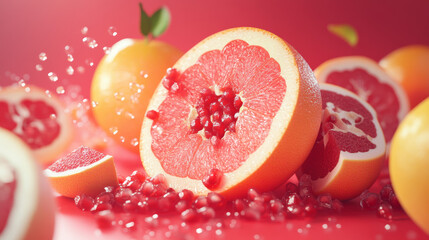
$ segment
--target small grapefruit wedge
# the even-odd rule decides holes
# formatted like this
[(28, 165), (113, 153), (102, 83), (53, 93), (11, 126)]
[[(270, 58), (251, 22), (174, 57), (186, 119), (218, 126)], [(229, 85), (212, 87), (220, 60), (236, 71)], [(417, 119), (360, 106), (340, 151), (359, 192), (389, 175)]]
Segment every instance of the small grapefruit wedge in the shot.
[(29, 147), (20, 139), (12, 133), (0, 127), (0, 222), (0, 239), (52, 239), (55, 222), (55, 204), (52, 191), (46, 179), (43, 175)]
[(303, 58), (286, 42), (273, 34), (263, 30), (254, 28), (233, 28), (210, 36), (191, 49), (169, 70), (154, 94), (142, 126), (140, 149), (143, 165), (149, 176), (164, 174), (170, 186), (177, 190), (188, 189), (199, 195), (204, 195), (211, 191), (217, 191), (227, 198), (244, 195), (250, 187), (262, 191), (271, 189), (286, 181), (301, 165), (309, 153), (316, 138), (321, 118), (321, 102), (319, 86), (311, 70)]
[(73, 139), (73, 123), (70, 115), (64, 111), (65, 108), (62, 102), (56, 96), (51, 93), (49, 95), (43, 90), (34, 86), (29, 86), (25, 88), (17, 86), (10, 86), (0, 89), (0, 126), (15, 133), (19, 137), (30, 146), (39, 162), (43, 164), (51, 163), (66, 149)]
[(406, 94), (400, 85), (396, 82), (374, 61), (368, 58), (360, 56), (350, 56), (335, 58), (327, 61), (322, 64), (314, 71), (315, 75), (319, 82), (325, 82), (340, 86), (353, 92), (366, 101), (374, 108), (377, 113), (378, 119), (387, 142), (390, 142), (399, 123), (405, 116), (409, 109), (409, 102)]
[(343, 88), (333, 85), (321, 83), (321, 88), (323, 115), (318, 137), (309, 156), (298, 172), (299, 176), (305, 174), (310, 175), (313, 183), (313, 189), (316, 194), (329, 193), (334, 197), (343, 200), (350, 199), (357, 196), (364, 190), (371, 186), (378, 176), (380, 172), (385, 155), (386, 145), (381, 127), (377, 119), (377, 114), (371, 106), (353, 93)]
[(94, 196), (103, 191), (104, 187), (109, 186), (115, 186), (118, 184), (115, 166), (112, 156), (104, 154), (93, 149), (81, 146), (55, 162), (44, 171), (54, 189), (63, 196), (73, 198), (78, 195), (84, 194)]

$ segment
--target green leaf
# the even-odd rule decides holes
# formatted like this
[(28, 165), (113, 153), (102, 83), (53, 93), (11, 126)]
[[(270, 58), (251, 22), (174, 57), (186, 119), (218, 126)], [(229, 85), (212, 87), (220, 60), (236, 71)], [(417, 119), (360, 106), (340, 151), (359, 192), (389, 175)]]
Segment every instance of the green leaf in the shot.
[(163, 7), (158, 10), (150, 17), (151, 25), (151, 31), (152, 35), (154, 38), (159, 36), (165, 32), (169, 25), (170, 21), (170, 14), (169, 10), (165, 7)]
[(140, 22), (140, 30), (142, 34), (146, 37), (148, 36), (151, 31), (151, 22), (150, 18), (143, 8), (143, 7), (142, 3), (139, 3), (141, 15)]
[(346, 41), (349, 45), (353, 47), (357, 45), (358, 41), (358, 34), (356, 30), (350, 25), (346, 24), (329, 24), (328, 26), (328, 30), (335, 35), (341, 38)]

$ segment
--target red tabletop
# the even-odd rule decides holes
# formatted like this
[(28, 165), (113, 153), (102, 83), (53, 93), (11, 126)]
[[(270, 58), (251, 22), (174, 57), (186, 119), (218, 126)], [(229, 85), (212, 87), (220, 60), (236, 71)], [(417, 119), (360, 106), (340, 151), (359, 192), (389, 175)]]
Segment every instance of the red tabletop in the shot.
[[(295, 47), (313, 68), (333, 57), (349, 55), (363, 55), (378, 60), (394, 49), (411, 44), (429, 44), (429, 2), (425, 0), (407, 1), (374, 1), (370, 0), (354, 1), (297, 1), (281, 0), (261, 1), (257, 0), (237, 1), (224, 0), (212, 1), (182, 0), (163, 0), (157, 1), (147, 0), (142, 3), (150, 13), (164, 4), (170, 9), (172, 16), (171, 27), (159, 38), (185, 51), (207, 36), (227, 28), (242, 26), (260, 27), (279, 35)], [(83, 96), (88, 97), (90, 83), (96, 64), (103, 55), (103, 46), (109, 46), (123, 38), (140, 38), (138, 1), (96, 0), (65, 0), (61, 1), (35, 0), (0, 1), (0, 86), (5, 86), (24, 78), (27, 82), (53, 90), (58, 86), (74, 84), (81, 85)], [(143, 221), (146, 216), (140, 216), (138, 231), (128, 234), (118, 228), (108, 231), (97, 230), (94, 215), (82, 212), (75, 207), (71, 199), (57, 197), (58, 210), (55, 239), (165, 239), (169, 237), (176, 239), (209, 238), (232, 239), (403, 239), (429, 239), (403, 212), (396, 212), (393, 222), (376, 217), (374, 212), (362, 211), (356, 202), (348, 202), (342, 214), (319, 215), (313, 219), (292, 219), (281, 223), (253, 222), (223, 218), (205, 223), (182, 226), (178, 217), (159, 217), (160, 227), (153, 228)], [(113, 153), (119, 173), (126, 175), (141, 167), (139, 157), (113, 147), (109, 152)], [(352, 47), (327, 31), (327, 24), (351, 24), (359, 33), (358, 46)], [(99, 47), (92, 49), (81, 42), (84, 36), (96, 39)], [(68, 62), (65, 51), (66, 46), (73, 47), (74, 62)], [(70, 64), (75, 68), (82, 67), (83, 71), (68, 76), (66, 69)], [(55, 83), (49, 81), (48, 72), (55, 72), (60, 80)], [(41, 62), (38, 55), (43, 52), (47, 54), (47, 61)], [(112, 26), (119, 33), (113, 37), (107, 30)], [(84, 27), (88, 27), (86, 35), (81, 34)], [(35, 70), (39, 63), (44, 70)]]

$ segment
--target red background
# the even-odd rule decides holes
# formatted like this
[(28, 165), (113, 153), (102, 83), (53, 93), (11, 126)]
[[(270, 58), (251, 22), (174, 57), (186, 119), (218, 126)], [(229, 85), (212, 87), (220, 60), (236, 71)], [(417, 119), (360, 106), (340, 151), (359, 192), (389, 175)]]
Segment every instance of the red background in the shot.
[[(362, 55), (370, 57), (377, 61), (394, 49), (411, 44), (422, 44), (429, 45), (429, 0), (405, 1), (375, 1), (371, 0), (353, 1), (333, 0), (329, 1), (255, 0), (240, 1), (222, 0), (213, 1), (183, 0), (168, 0), (162, 1), (148, 0), (143, 2), (146, 9), (151, 13), (164, 4), (169, 7), (172, 15), (172, 22), (169, 29), (159, 38), (185, 51), (207, 36), (227, 28), (242, 26), (259, 27), (270, 31), (283, 38), (295, 47), (313, 68), (333, 57), (348, 55)], [(8, 85), (21, 78), (29, 79), (27, 82), (51, 89), (63, 84), (81, 84), (84, 95), (88, 96), (91, 79), (95, 66), (86, 65), (86, 60), (92, 59), (96, 64), (103, 55), (102, 47), (111, 45), (122, 38), (140, 38), (138, 1), (100, 0), (9, 0), (1, 0), (0, 5), (0, 86)], [(325, 216), (317, 218), (309, 222), (299, 220), (281, 224), (257, 223), (243, 222), (240, 228), (225, 231), (224, 238), (236, 238), (243, 237), (247, 239), (269, 239), (286, 237), (312, 239), (416, 239), (429, 238), (405, 216), (398, 220), (390, 222), (375, 217), (374, 214), (351, 209), (336, 218), (334, 223)], [(95, 224), (90, 214), (82, 214), (68, 199), (58, 198), (59, 213), (57, 220), (56, 239), (92, 239), (98, 236), (95, 232)], [(327, 31), (327, 24), (351, 24), (358, 31), (360, 39), (356, 47), (351, 47), (345, 42)], [(137, 156), (118, 156), (118, 160), (129, 158), (134, 161), (122, 166), (124, 171), (140, 166)], [(81, 43), (84, 36), (92, 37), (97, 40), (99, 46), (93, 50)], [(66, 68), (70, 65), (74, 67), (85, 66), (84, 74), (75, 73), (72, 77), (66, 74)], [(75, 60), (71, 63), (67, 62), (64, 48), (67, 44), (74, 49), (73, 55)], [(100, 236), (113, 239), (129, 236), (116, 231)], [(57, 83), (50, 82), (47, 73), (54, 72), (61, 78)], [(110, 26), (114, 26), (119, 34), (115, 37), (110, 36), (107, 31)], [(44, 51), (49, 59), (42, 63), (37, 56)], [(84, 26), (88, 27), (88, 35), (82, 35), (81, 30)], [(40, 72), (35, 70), (36, 63), (44, 67)], [(329, 224), (330, 232), (322, 228), (325, 223)], [(307, 223), (311, 223), (312, 227), (306, 230)], [(340, 223), (342, 227), (338, 229), (335, 223)], [(299, 233), (299, 229), (304, 230), (305, 234)]]

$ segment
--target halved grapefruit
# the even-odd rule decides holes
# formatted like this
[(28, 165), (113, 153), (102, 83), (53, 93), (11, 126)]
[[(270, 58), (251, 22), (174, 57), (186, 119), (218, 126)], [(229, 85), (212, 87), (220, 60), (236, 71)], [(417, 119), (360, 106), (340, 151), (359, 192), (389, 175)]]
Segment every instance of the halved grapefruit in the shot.
[(315, 69), (314, 73), (318, 81), (329, 83), (343, 87), (353, 92), (370, 104), (374, 108), (377, 113), (378, 119), (387, 142), (389, 143), (399, 123), (405, 116), (409, 109), (409, 104), (407, 96), (401, 86), (396, 82), (374, 61), (366, 57), (358, 56), (350, 56), (346, 57), (341, 57), (332, 59), (325, 62)]
[(0, 239), (52, 239), (55, 222), (55, 203), (53, 199), (53, 195), (49, 185), (43, 176), (30, 149), (23, 141), (9, 131), (0, 127), (0, 207)]
[(54, 189), (60, 194), (64, 196), (73, 198), (78, 195), (84, 194), (94, 196), (103, 191), (104, 187), (109, 186), (116, 186), (118, 183), (113, 157), (109, 155), (104, 154), (93, 149), (81, 146), (55, 162), (44, 171)]
[(211, 190), (218, 192), (228, 198), (243, 195), (251, 188), (261, 191), (269, 190), (286, 181), (301, 165), (309, 153), (316, 138), (321, 118), (321, 102), (319, 86), (311, 70), (303, 58), (286, 42), (272, 33), (260, 29), (243, 27), (222, 31), (207, 38), (188, 51), (167, 73), (152, 99), (142, 126), (140, 152), (144, 168), (150, 176), (164, 174), (170, 186), (177, 190), (188, 189), (199, 195), (205, 195)]
[(28, 86), (24, 88), (17, 86), (11, 86), (0, 89), (0, 122), (0, 126), (11, 131), (21, 138), (33, 151), (40, 163), (45, 164), (53, 161), (66, 149), (73, 139), (73, 134), (72, 130), (73, 126), (72, 120), (69, 114), (64, 111), (65, 108), (60, 100), (51, 93), (49, 95), (43, 90), (34, 86)]
[(318, 137), (310, 154), (298, 172), (298, 175), (307, 174), (311, 176), (313, 185), (313, 189), (316, 194), (329, 193), (334, 197), (341, 200), (350, 199), (359, 195), (364, 190), (371, 186), (378, 176), (380, 172), (385, 155), (386, 145), (382, 130), (377, 118), (377, 114), (371, 106), (353, 93), (343, 88), (333, 85), (320, 83), (322, 101), (323, 115)]

